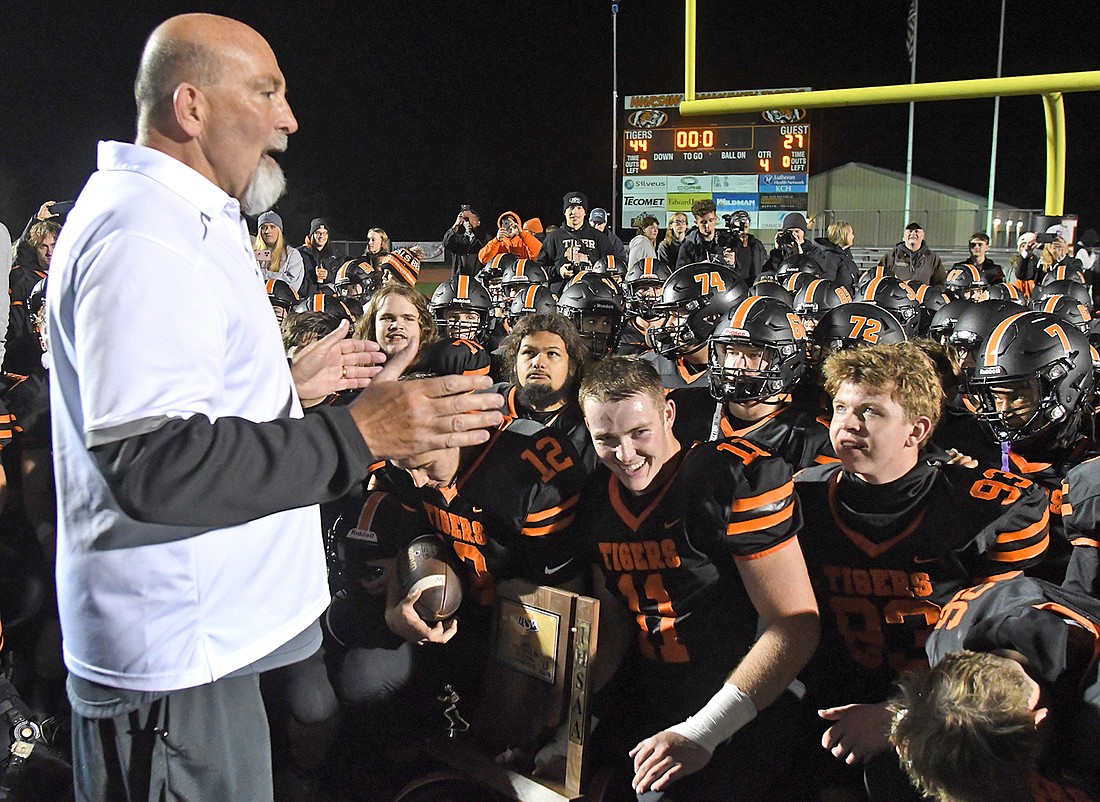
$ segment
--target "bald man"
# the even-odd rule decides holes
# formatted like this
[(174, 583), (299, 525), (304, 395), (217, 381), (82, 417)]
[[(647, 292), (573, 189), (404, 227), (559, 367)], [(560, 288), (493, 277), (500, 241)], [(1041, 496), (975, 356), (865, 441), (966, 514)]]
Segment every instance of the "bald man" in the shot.
[[(363, 479), (372, 461), (482, 442), (500, 421), (501, 396), (469, 392), (489, 386), (488, 378), (456, 377), (398, 383), (400, 359), (384, 367), (375, 345), (345, 338), (346, 325), (303, 351), (288, 368), (241, 217), (272, 207), (286, 183), (273, 157), (297, 129), (275, 54), (259, 34), (240, 22), (209, 15), (185, 15), (163, 22), (146, 42), (135, 87), (138, 115), (137, 143), (100, 142), (97, 168), (70, 214), (54, 258), (47, 311), (54, 342), (51, 382), (59, 509), (57, 587), (74, 721), (74, 764), (78, 800), (271, 800), (269, 729), (258, 687), (258, 673), (316, 656), (321, 639), (316, 621), (329, 599), (317, 503), (338, 497)], [(351, 406), (303, 413), (303, 407), (335, 390), (366, 388)], [(170, 277), (188, 282), (186, 297), (164, 291)]]

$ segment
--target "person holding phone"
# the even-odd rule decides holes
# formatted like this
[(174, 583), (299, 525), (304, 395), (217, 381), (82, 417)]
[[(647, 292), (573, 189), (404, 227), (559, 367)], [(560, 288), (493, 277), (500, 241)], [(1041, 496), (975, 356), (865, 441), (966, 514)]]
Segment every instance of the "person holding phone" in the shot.
[(512, 254), (521, 259), (536, 259), (543, 246), (532, 233), (522, 228), (522, 219), (516, 212), (506, 211), (498, 217), (498, 230), (495, 236), (482, 247), (478, 254), (479, 261), (483, 264), (487, 264), (496, 256), (503, 253)]
[(452, 270), (452, 277), (460, 275), (474, 276), (481, 267), (477, 254), (485, 244), (485, 239), (480, 230), (481, 221), (479, 215), (467, 204), (463, 204), (453, 224), (443, 235), (442, 242), (444, 250), (450, 257)]

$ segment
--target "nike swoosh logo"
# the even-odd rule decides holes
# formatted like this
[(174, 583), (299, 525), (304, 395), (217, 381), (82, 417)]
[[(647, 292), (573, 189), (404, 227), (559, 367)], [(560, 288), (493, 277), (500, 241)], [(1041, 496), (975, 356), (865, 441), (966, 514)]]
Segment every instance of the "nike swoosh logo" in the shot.
[(913, 563), (918, 564), (925, 564), (939, 562), (941, 558), (935, 557), (919, 557), (913, 556)]
[(663, 525), (666, 530), (672, 529), (676, 526), (682, 522), (682, 518), (678, 518), (670, 522), (665, 522)]
[(476, 515), (480, 514), (484, 511), (483, 508), (472, 506), (471, 509), (471, 513)]
[(544, 573), (548, 576), (555, 574), (563, 569), (574, 561), (572, 557), (561, 564), (557, 566), (553, 567), (544, 567)]

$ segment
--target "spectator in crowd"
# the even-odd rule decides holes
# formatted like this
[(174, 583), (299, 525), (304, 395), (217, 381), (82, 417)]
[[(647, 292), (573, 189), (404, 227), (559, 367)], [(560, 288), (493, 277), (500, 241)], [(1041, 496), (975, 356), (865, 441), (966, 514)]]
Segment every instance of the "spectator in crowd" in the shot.
[(687, 234), (688, 228), (688, 222), (687, 215), (682, 212), (676, 212), (669, 218), (668, 227), (664, 238), (658, 247), (657, 258), (666, 264), (671, 271), (677, 264), (679, 250)]
[(730, 247), (734, 254), (734, 270), (748, 285), (754, 283), (763, 270), (768, 258), (768, 252), (763, 243), (750, 233), (751, 219), (747, 211), (737, 210), (730, 215)]
[(715, 202), (709, 198), (696, 201), (691, 207), (695, 222), (695, 227), (687, 233), (678, 251), (675, 269), (691, 264), (707, 261), (733, 267), (735, 258), (729, 238), (718, 230), (717, 208)]
[(1005, 283), (1011, 283), (1023, 292), (1025, 297), (1029, 297), (1035, 281), (1026, 281), (1019, 276), (1022, 267), (1025, 273), (1029, 270), (1028, 264), (1033, 258), (1034, 252), (1038, 245), (1037, 233), (1031, 232), (1025, 232), (1018, 237), (1016, 251), (1011, 258), (1006, 272)]
[(818, 247), (823, 277), (842, 285), (850, 291), (854, 291), (859, 275), (858, 268), (851, 255), (851, 248), (854, 243), (854, 231), (850, 222), (838, 220), (829, 225), (826, 238), (815, 238), (814, 242)]
[(451, 261), (452, 277), (460, 275), (474, 276), (480, 268), (478, 253), (485, 244), (484, 238), (480, 231), (480, 216), (468, 206), (463, 204), (453, 224), (443, 235), (442, 242), (444, 251), (449, 255)]
[(803, 255), (808, 257), (821, 268), (821, 259), (818, 247), (815, 243), (807, 238), (808, 223), (804, 215), (798, 212), (791, 212), (784, 217), (781, 227), (775, 238), (775, 246), (771, 252), (765, 269), (768, 272), (776, 273), (783, 262), (795, 256)]
[(371, 258), (372, 264), (378, 269), (382, 260), (386, 254), (390, 253), (391, 247), (390, 239), (386, 231), (377, 227), (368, 230), (367, 237), (367, 246), (363, 255)]
[(919, 222), (913, 221), (906, 226), (903, 240), (897, 244), (893, 250), (883, 255), (877, 264), (903, 281), (915, 279), (925, 284), (942, 287), (947, 272), (939, 255), (930, 249), (925, 241), (925, 231)]
[(1077, 244), (1080, 246), (1074, 255), (1082, 264), (1083, 268), (1087, 271), (1094, 271), (1094, 275), (1097, 267), (1097, 256), (1100, 251), (1100, 236), (1095, 229), (1086, 229)]
[(1042, 284), (1046, 275), (1064, 266), (1068, 272), (1083, 272), (1082, 263), (1070, 254), (1068, 242), (1068, 233), (1064, 226), (1055, 225), (1048, 228), (1045, 234), (1037, 238), (1037, 243), (1043, 245), (1042, 249), (1037, 255), (1033, 249), (1028, 258), (1022, 259), (1017, 269), (1017, 279)]
[(635, 223), (635, 227), (638, 233), (630, 240), (628, 251), (627, 267), (644, 258), (657, 258), (656, 242), (659, 231), (659, 224), (656, 218), (647, 214), (640, 217)]
[(567, 192), (563, 199), (564, 225), (548, 232), (537, 260), (546, 269), (550, 279), (550, 289), (559, 294), (565, 282), (581, 269), (587, 269), (599, 259), (611, 253), (611, 246), (606, 234), (596, 229), (586, 221), (588, 200), (584, 192)]
[(536, 217), (524, 221), (522, 229), (532, 234), (541, 244), (545, 239), (546, 233), (544, 231), (543, 226), (540, 218)]
[(305, 272), (303, 257), (296, 249), (287, 247), (283, 231), (283, 222), (281, 216), (273, 211), (266, 211), (258, 217), (258, 232), (253, 245), (256, 260), (266, 279), (279, 279), (290, 285), (299, 295), (303, 295)]
[(32, 224), (25, 238), (16, 245), (15, 262), (8, 274), (10, 302), (3, 371), (26, 376), (43, 374), (45, 370), (42, 364), (43, 351), (38, 337), (35, 333), (27, 303), (35, 286), (48, 275), (57, 239), (61, 229), (60, 224), (51, 218)]
[[(317, 505), (361, 483), (372, 461), (485, 442), (503, 398), (469, 392), (490, 385), (486, 379), (460, 377), (399, 383), (400, 358), (378, 374), (376, 346), (346, 338), (346, 325), (301, 351), (289, 367), (250, 254), (242, 214), (256, 214), (276, 202), (286, 182), (270, 153), (282, 151), (297, 128), (276, 57), (259, 32), (235, 20), (205, 13), (169, 18), (151, 34), (140, 61), (134, 89), (138, 114), (136, 144), (100, 142), (98, 170), (87, 182), (63, 234), (46, 303), (52, 348), (51, 392), (58, 502), (57, 592), (72, 705), (77, 799), (169, 798), (268, 802), (272, 799), (271, 756), (258, 675), (317, 653), (321, 634), (317, 621), (330, 599)], [(351, 404), (303, 413), (300, 401), (369, 385)], [(166, 275), (186, 275), (187, 292), (166, 291)]]
[(597, 230), (606, 233), (611, 246), (611, 255), (618, 259), (626, 261), (627, 257), (627, 253), (625, 245), (614, 231), (609, 231), (608, 227), (610, 219), (608, 212), (598, 207), (592, 210), (589, 220), (593, 227)]
[(478, 259), (482, 265), (487, 264), (496, 256), (503, 253), (511, 254), (521, 259), (536, 259), (542, 247), (541, 243), (529, 232), (521, 228), (522, 220), (516, 212), (506, 211), (498, 217), (498, 230), (493, 238), (489, 239), (478, 253)]
[(415, 288), (422, 265), (422, 260), (425, 255), (423, 249), (417, 246), (406, 248), (402, 247), (391, 253), (384, 254), (379, 261), (378, 268), (383, 274), (383, 283), (397, 282)]
[(984, 282), (988, 285), (1002, 283), (1006, 277), (1003, 268), (987, 256), (990, 244), (989, 236), (984, 232), (977, 232), (969, 238), (968, 245), (969, 257), (955, 264), (956, 267), (969, 263), (979, 270)]
[(313, 291), (322, 284), (331, 283), (333, 279), (333, 274), (340, 265), (340, 257), (335, 254), (330, 244), (330, 235), (327, 223), (323, 218), (314, 218), (310, 224), (310, 230), (303, 245), (297, 248), (303, 260), (306, 275), (302, 285), (307, 285)]

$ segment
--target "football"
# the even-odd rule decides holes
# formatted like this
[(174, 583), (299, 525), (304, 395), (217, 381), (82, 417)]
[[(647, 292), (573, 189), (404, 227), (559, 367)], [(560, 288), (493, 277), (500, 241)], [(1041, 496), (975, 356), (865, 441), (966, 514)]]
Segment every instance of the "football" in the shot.
[(411, 541), (403, 552), (398, 555), (397, 568), (397, 579), (402, 592), (406, 596), (418, 589), (423, 591), (415, 604), (415, 610), (425, 622), (431, 625), (449, 618), (456, 612), (462, 600), (462, 582), (458, 569), (458, 560), (450, 546), (436, 534), (419, 536)]

